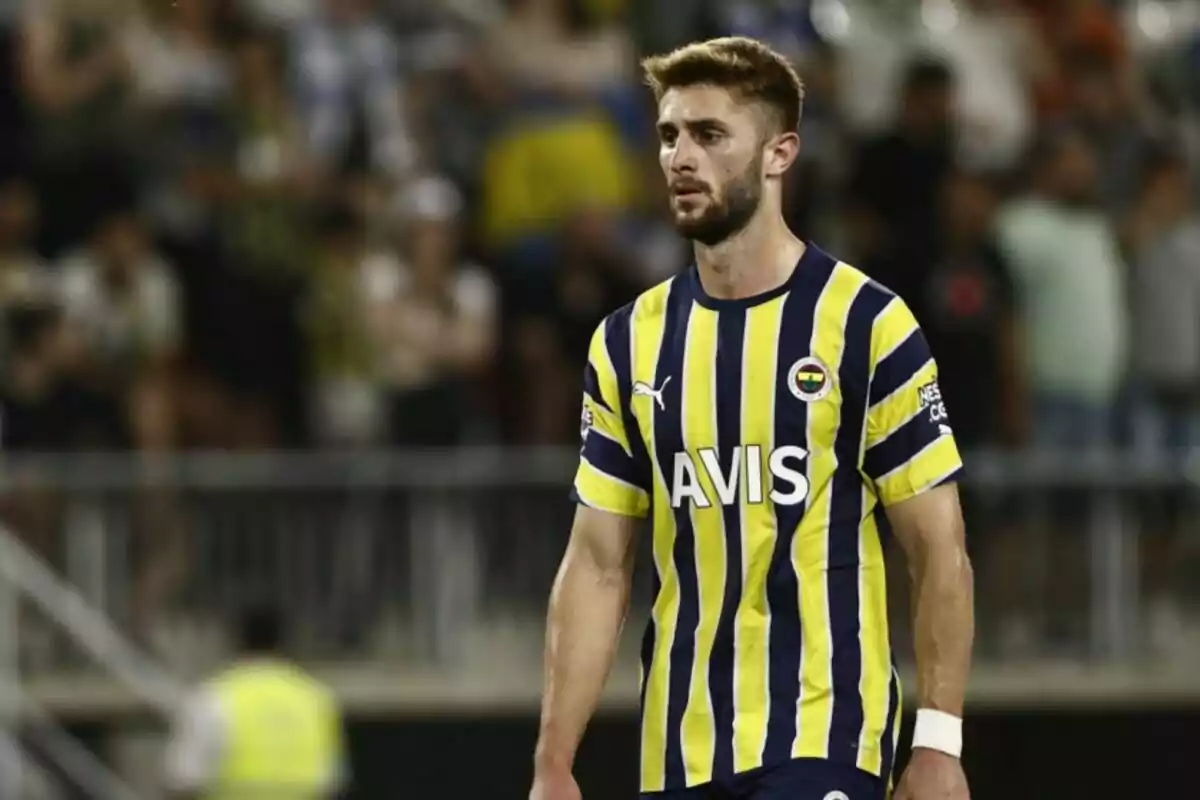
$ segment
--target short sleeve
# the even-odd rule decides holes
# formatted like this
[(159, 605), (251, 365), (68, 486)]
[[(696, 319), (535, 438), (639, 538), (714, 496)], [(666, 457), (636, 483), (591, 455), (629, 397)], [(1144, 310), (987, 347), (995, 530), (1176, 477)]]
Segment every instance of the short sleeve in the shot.
[(212, 690), (202, 689), (186, 700), (175, 721), (166, 750), (165, 761), (166, 779), (171, 789), (180, 792), (194, 792), (206, 789), (218, 772), (224, 747), (225, 721), (219, 698)]
[(626, 430), (617, 374), (605, 332), (606, 325), (602, 324), (592, 337), (585, 373), (580, 431), (582, 442), (579, 464), (574, 483), (573, 496), (579, 503), (597, 509), (627, 516), (643, 517), (648, 514), (650, 503), (649, 471), (643, 448), (638, 448), (630, 436), (638, 433)]
[(897, 297), (890, 302), (875, 320), (871, 339), (871, 375), (868, 399), (867, 427), (863, 457), (863, 471), (870, 478), (884, 506), (901, 502), (958, 477), (962, 464), (938, 384), (938, 370), (926, 340), (909, 308)]
[(179, 300), (178, 289), (166, 266), (160, 263), (146, 273), (143, 304), (141, 309), (143, 328), (147, 346), (152, 354), (157, 355), (172, 351), (179, 345), (180, 337)]

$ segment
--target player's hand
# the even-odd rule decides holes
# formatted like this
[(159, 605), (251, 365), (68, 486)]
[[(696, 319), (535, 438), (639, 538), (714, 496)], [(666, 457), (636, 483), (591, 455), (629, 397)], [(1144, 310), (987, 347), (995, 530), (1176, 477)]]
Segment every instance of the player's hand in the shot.
[(959, 759), (947, 754), (927, 748), (914, 748), (910, 761), (893, 796), (893, 800), (969, 800), (970, 795), (966, 777)]
[(581, 792), (575, 780), (569, 771), (554, 771), (550, 772), (537, 772), (528, 800), (582, 800)]

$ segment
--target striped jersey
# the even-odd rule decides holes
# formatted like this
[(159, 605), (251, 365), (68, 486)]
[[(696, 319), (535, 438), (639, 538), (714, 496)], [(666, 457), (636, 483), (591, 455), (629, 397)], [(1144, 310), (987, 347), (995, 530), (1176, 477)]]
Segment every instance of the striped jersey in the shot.
[(810, 244), (786, 284), (748, 299), (722, 300), (705, 295), (695, 267), (650, 290), (606, 318), (592, 339), (584, 380), (581, 458), (573, 489), (578, 501), (595, 509), (652, 519), (655, 597), (641, 652), (641, 791), (649, 792), (694, 786), (795, 758), (825, 758), (883, 776), (890, 775), (898, 726), (900, 693), (889, 642), (884, 566), (885, 508), (956, 477), (962, 465), (939, 392), (935, 361), (910, 309), (893, 293)]

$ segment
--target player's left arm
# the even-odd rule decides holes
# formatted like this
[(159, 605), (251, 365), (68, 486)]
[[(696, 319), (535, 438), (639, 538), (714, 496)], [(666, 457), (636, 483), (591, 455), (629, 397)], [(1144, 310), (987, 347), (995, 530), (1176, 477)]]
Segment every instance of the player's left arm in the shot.
[(965, 548), (964, 529), (956, 484), (947, 483), (887, 508), (887, 516), (906, 557), (912, 583), (918, 707), (961, 719), (971, 658), (974, 630), (973, 597), (973, 571)]
[(888, 520), (907, 557), (912, 584), (915, 647), (917, 663), (918, 724), (913, 738), (914, 756), (897, 789), (895, 800), (966, 800), (969, 795), (961, 764), (961, 722), (974, 634), (973, 573), (966, 550), (963, 519), (955, 480), (963, 467), (937, 383), (937, 368), (925, 339), (907, 306), (896, 297), (875, 321), (872, 337), (872, 366), (863, 467), (885, 507)]

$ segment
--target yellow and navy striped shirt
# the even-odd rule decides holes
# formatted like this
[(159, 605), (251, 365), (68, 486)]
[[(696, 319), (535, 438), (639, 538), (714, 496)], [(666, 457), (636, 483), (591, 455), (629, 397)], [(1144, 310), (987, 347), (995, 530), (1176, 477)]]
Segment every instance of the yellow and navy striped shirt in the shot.
[(694, 268), (656, 287), (605, 319), (592, 340), (584, 381), (583, 446), (573, 492), (580, 503), (613, 513), (652, 518), (655, 601), (642, 646), (641, 788), (644, 793), (693, 786), (795, 758), (823, 758), (887, 777), (892, 766), (901, 697), (889, 642), (883, 550), (887, 527), (883, 509), (955, 477), (962, 466), (938, 390), (936, 366), (914, 316), (898, 296), (810, 244), (787, 283), (768, 293), (742, 300), (718, 300), (705, 295)]

